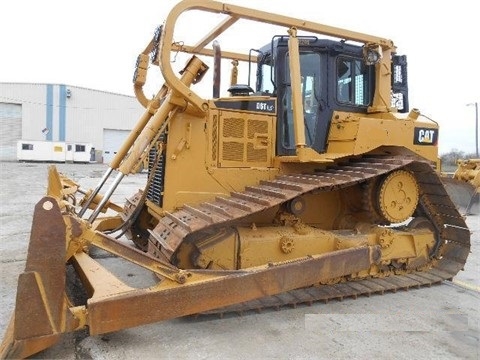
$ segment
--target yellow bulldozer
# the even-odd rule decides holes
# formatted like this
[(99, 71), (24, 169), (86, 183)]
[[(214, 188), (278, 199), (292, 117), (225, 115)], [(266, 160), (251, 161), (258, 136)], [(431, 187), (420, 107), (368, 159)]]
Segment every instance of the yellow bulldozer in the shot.
[[(289, 17), (208, 0), (187, 0), (177, 3), (138, 58), (133, 81), (135, 93), (145, 111), (95, 189), (85, 189), (50, 166), (46, 195), (35, 207), (25, 271), (19, 277), (15, 310), (1, 347), (1, 358), (25, 358), (55, 344), (63, 333), (86, 329), (94, 335), (187, 315), (257, 309), (391, 291), (439, 283), (453, 278), (464, 266), (470, 250), (470, 231), (442, 184), (438, 159), (439, 125), (408, 105), (407, 56), (398, 55), (392, 40)], [(93, 249), (100, 249), (154, 273), (158, 281), (147, 289), (128, 286), (95, 258)], [(270, 24), (278, 33), (259, 42), (262, 32), (257, 33), (249, 51), (225, 50), (219, 39), (239, 22)], [(190, 10), (213, 16), (212, 27), (202, 38), (182, 39), (173, 36), (178, 19)], [(110, 200), (123, 178), (136, 172), (148, 156), (148, 174), (145, 187), (120, 206)], [(143, 94), (148, 69), (159, 65), (165, 82), (151, 99)], [(195, 84), (211, 81), (213, 94), (209, 100), (199, 95)], [(172, 59), (179, 53), (189, 56), (180, 72), (173, 70)], [(233, 65), (223, 77), (225, 63)]]
[(459, 210), (467, 215), (472, 214), (476, 214), (480, 211), (479, 207), (480, 199), (480, 159), (470, 158), (472, 159), (459, 159), (457, 162), (457, 167), (452, 176), (445, 175), (442, 177), (442, 181), (446, 189), (452, 200), (457, 206)]

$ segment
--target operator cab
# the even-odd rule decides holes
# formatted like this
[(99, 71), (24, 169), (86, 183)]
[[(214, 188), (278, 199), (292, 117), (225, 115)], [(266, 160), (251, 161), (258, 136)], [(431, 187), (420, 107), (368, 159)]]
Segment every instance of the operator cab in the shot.
[[(361, 113), (367, 113), (368, 107), (372, 104), (375, 88), (375, 65), (366, 65), (364, 58), (364, 50), (362, 46), (350, 44), (343, 41), (335, 41), (308, 36), (299, 38), (300, 65), (303, 109), (304, 113), (306, 145), (319, 153), (325, 153), (330, 122), (334, 111), (343, 111)], [(276, 149), (277, 155), (295, 155), (295, 149), (291, 85), (289, 63), (288, 36), (275, 36), (270, 43), (259, 50), (257, 73), (256, 92), (277, 97), (277, 142)]]

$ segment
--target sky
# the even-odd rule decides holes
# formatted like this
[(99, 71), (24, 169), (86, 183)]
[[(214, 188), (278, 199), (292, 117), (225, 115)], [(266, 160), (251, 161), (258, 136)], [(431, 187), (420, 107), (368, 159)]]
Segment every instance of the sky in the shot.
[[(312, 0), (230, 0), (226, 2), (348, 29), (394, 40), (398, 54), (408, 55), (410, 107), (419, 109), (422, 113), (440, 124), (440, 154), (456, 149), (470, 153), (475, 152), (475, 107), (466, 104), (480, 102), (480, 72), (478, 68), (480, 53), (476, 28), (480, 19), (472, 0), (459, 0), (452, 2), (428, 2), (409, 0), (386, 2), (382, 0), (350, 0), (334, 1)], [(156, 27), (162, 23), (169, 11), (179, 1), (169, 0), (104, 1), (16, 0), (3, 3), (0, 15), (0, 82), (55, 83), (133, 95), (132, 77), (137, 56), (149, 42)], [(270, 41), (271, 35), (251, 25), (244, 27), (237, 27), (238, 31), (226, 33), (221, 38), (222, 49), (240, 50), (259, 47)], [(195, 39), (208, 30), (212, 23), (194, 13), (186, 16), (183, 25), (175, 36), (175, 41), (187, 40), (193, 34)], [(145, 88), (153, 94), (157, 92), (162, 83), (161, 75), (152, 68)]]

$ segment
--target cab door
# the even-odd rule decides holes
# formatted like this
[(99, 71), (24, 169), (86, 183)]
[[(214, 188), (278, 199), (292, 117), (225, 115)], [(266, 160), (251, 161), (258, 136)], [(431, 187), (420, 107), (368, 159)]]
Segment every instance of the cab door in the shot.
[[(328, 126), (332, 112), (327, 108), (326, 68), (327, 64), (326, 57), (321, 52), (311, 51), (300, 51), (301, 90), (305, 129), (305, 135), (306, 145), (314, 149), (320, 153), (325, 151)], [(277, 135), (277, 155), (295, 155), (295, 149), (292, 100), (292, 90), (291, 85), (288, 52), (286, 52), (282, 62), (277, 65), (284, 68), (277, 72), (277, 78), (280, 80), (283, 76), (283, 81), (279, 81), (278, 88), (278, 112)]]

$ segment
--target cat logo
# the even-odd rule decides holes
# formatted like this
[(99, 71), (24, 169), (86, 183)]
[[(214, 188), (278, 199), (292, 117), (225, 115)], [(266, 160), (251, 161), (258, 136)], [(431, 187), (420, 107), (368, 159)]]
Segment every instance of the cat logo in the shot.
[(438, 129), (422, 128), (415, 128), (414, 131), (414, 144), (417, 145), (435, 145), (437, 144), (438, 136)]

